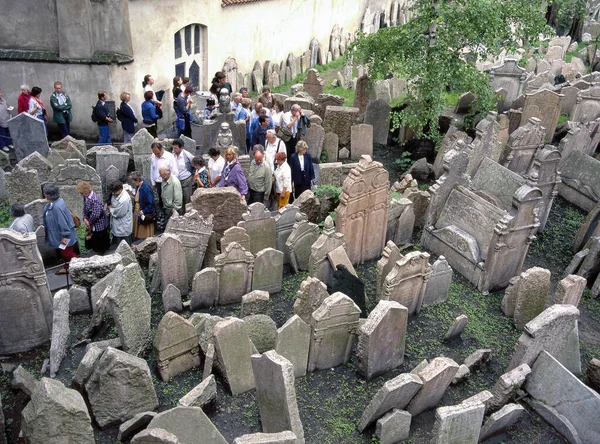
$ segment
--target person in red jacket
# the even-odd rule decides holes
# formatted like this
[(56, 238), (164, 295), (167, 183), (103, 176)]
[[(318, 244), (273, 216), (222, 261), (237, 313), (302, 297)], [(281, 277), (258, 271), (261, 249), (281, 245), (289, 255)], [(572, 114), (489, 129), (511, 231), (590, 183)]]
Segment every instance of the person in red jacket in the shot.
[(19, 95), (18, 100), (18, 112), (19, 114), (23, 112), (28, 112), (29, 108), (29, 103), (31, 95), (30, 91), (30, 87), (27, 85), (23, 84), (22, 86), (21, 84), (21, 89), (22, 93)]

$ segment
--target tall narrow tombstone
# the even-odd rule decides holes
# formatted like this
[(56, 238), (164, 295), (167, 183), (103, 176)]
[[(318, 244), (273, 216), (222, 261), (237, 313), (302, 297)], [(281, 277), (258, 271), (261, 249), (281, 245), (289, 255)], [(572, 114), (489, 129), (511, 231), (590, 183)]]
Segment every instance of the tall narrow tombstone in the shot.
[(514, 317), (515, 324), (518, 329), (522, 329), (527, 323), (533, 319), (543, 311), (550, 288), (550, 274), (549, 270), (538, 267), (533, 267), (521, 273), (515, 302)]
[(251, 359), (252, 351), (252, 345), (247, 333), (244, 321), (236, 318), (231, 318), (220, 322), (214, 326), (213, 332), (215, 349), (218, 357), (219, 367), (226, 384), (233, 395), (243, 393), (254, 388), (255, 384), (252, 369)]
[(276, 223), (270, 212), (265, 207), (263, 203), (257, 202), (252, 204), (248, 207), (248, 211), (242, 214), (242, 221), (238, 222), (237, 226), (246, 229), (250, 239), (250, 252), (255, 255), (261, 250), (268, 248), (275, 248), (276, 244)]
[(322, 121), (318, 115), (314, 114), (311, 117), (311, 126), (306, 130), (306, 134), (302, 139), (308, 144), (308, 149), (307, 151), (310, 155), (314, 163), (320, 163), (321, 156), (325, 139), (325, 131), (321, 123)]
[(192, 311), (211, 307), (217, 303), (219, 292), (219, 275), (216, 269), (212, 267), (208, 267), (198, 272), (194, 277), (192, 285), (190, 307)]
[(569, 304), (577, 307), (578, 305), (587, 282), (585, 278), (575, 275), (568, 275), (558, 283), (553, 300), (554, 304)]
[(311, 325), (312, 331), (309, 356), (308, 371), (331, 368), (348, 362), (354, 337), (357, 332), (361, 310), (348, 296), (338, 292), (326, 298), (318, 309), (312, 315)]
[(390, 206), (388, 214), (388, 218), (386, 236), (386, 241), (391, 241), (398, 245), (406, 245), (411, 243), (415, 222), (414, 203), (409, 199), (403, 197), (399, 199), (392, 199), (390, 202)]
[(170, 283), (180, 290), (182, 296), (187, 295), (189, 290), (187, 264), (184, 247), (178, 235), (165, 233), (162, 242), (158, 248), (158, 266), (160, 274), (162, 289), (165, 290)]
[(336, 232), (332, 218), (328, 216), (325, 221), (322, 234), (318, 238), (311, 246), (311, 253), (309, 259), (309, 272), (310, 276), (315, 277), (328, 285), (333, 277), (333, 270), (328, 259), (328, 253), (341, 245), (345, 247), (344, 234)]
[(538, 150), (543, 148), (546, 134), (545, 130), (540, 119), (536, 117), (531, 117), (524, 125), (514, 131), (509, 137), (505, 151), (507, 151), (501, 160), (504, 166), (520, 175), (526, 174)]
[(367, 106), (365, 116), (365, 123), (373, 126), (373, 142), (377, 144), (387, 144), (388, 137), (390, 134), (390, 117), (391, 107), (384, 99), (378, 99), (370, 102)]
[(294, 272), (302, 271), (308, 269), (312, 245), (320, 236), (319, 228), (316, 224), (308, 222), (301, 214), (297, 213), (295, 217), (295, 222), (289, 235), (285, 243), (285, 249), (291, 265)]
[(49, 340), (52, 327), (52, 299), (41, 257), (37, 248), (37, 237), (32, 233), (24, 235), (8, 229), (0, 229), (0, 355), (17, 353), (31, 349)]
[(426, 306), (441, 303), (446, 301), (452, 280), (453, 271), (446, 260), (444, 256), (439, 256), (432, 266), (432, 273), (430, 278), (428, 279), (423, 300), (422, 306)]
[(265, 248), (257, 253), (254, 264), (254, 268), (252, 278), (252, 290), (260, 290), (267, 291), (271, 294), (277, 293), (281, 291), (282, 285), (283, 267), (284, 253), (273, 248)]
[(135, 134), (131, 140), (134, 160), (135, 169), (141, 173), (146, 181), (150, 181), (151, 154), (152, 155), (151, 145), (154, 141), (154, 138), (144, 127)]
[(65, 290), (61, 290), (54, 295), (53, 302), (53, 314), (52, 337), (50, 351), (50, 376), (54, 379), (66, 354), (66, 350), (69, 339), (70, 332), (69, 321), (69, 316), (70, 294)]
[(357, 167), (351, 170), (349, 175), (344, 181), (342, 192), (340, 196), (340, 204), (336, 210), (336, 225), (339, 232), (343, 234), (347, 244), (348, 257), (353, 264), (361, 263), (379, 257), (385, 245), (389, 204), (388, 192), (389, 186), (389, 175), (381, 163), (373, 161), (369, 155), (363, 155)]
[(161, 379), (165, 382), (178, 375), (200, 365), (200, 361), (198, 341), (196, 330), (193, 324), (187, 320), (173, 312), (169, 312), (164, 315), (157, 328), (153, 346), (154, 350), (154, 354)]
[(284, 264), (290, 262), (286, 247), (286, 242), (290, 235), (293, 229), (299, 209), (298, 207), (289, 204), (280, 209), (275, 217), (276, 223), (276, 249), (284, 253)]
[(291, 430), (296, 436), (296, 444), (304, 444), (304, 432), (298, 409), (294, 384), (294, 371), (292, 363), (272, 349), (261, 355), (253, 355), (251, 359), (256, 388), (256, 392), (261, 418), (262, 430), (266, 433), (276, 433)]
[(360, 160), (363, 155), (373, 156), (373, 126), (366, 124), (358, 124), (351, 127), (351, 160)]
[(151, 300), (140, 272), (139, 265), (131, 264), (125, 267), (119, 264), (114, 272), (115, 277), (112, 284), (112, 290), (108, 292), (109, 308), (115, 323), (124, 351), (135, 356), (140, 356), (151, 343), (151, 329), (150, 325), (151, 319), (150, 311), (151, 307)]
[(408, 314), (412, 315), (419, 312), (422, 304), (428, 280), (433, 270), (429, 264), (429, 254), (416, 251), (409, 253), (396, 262), (394, 267), (385, 278), (380, 299), (396, 301), (408, 308)]
[(181, 216), (176, 215), (170, 218), (166, 228), (166, 232), (177, 235), (181, 241), (184, 252), (187, 265), (187, 272), (188, 282), (191, 283), (195, 275), (201, 268), (212, 231), (213, 231), (213, 219), (212, 214), (205, 218), (198, 214), (197, 210), (192, 210)]
[(377, 276), (376, 280), (377, 300), (380, 300), (384, 287), (385, 279), (395, 266), (397, 261), (401, 259), (403, 256), (397, 246), (392, 241), (388, 241), (382, 253), (382, 258), (376, 263), (376, 270)]
[(323, 85), (324, 81), (320, 77), (318, 71), (315, 69), (310, 69), (303, 83), (305, 93), (306, 92), (311, 96), (315, 98), (319, 96), (318, 95), (323, 93)]
[(8, 120), (8, 126), (13, 143), (17, 162), (26, 157), (33, 152), (37, 152), (44, 156), (48, 154), (49, 149), (45, 126), (43, 122), (27, 113), (22, 113)]
[(215, 258), (215, 268), (219, 277), (219, 296), (217, 302), (220, 306), (240, 302), (243, 296), (251, 291), (253, 270), (254, 266), (254, 256), (234, 241), (226, 247), (225, 251)]
[(277, 337), (275, 351), (282, 356), (289, 360), (292, 364), (294, 368), (294, 376), (298, 378), (306, 375), (309, 351), (311, 330), (309, 325), (302, 320), (299, 315), (294, 315), (281, 327), (277, 330)]
[(398, 367), (403, 363), (406, 338), (406, 331), (408, 320), (408, 310), (395, 301), (381, 301), (369, 315), (366, 322), (360, 326), (357, 350), (358, 370), (366, 379), (370, 380), (379, 375)]

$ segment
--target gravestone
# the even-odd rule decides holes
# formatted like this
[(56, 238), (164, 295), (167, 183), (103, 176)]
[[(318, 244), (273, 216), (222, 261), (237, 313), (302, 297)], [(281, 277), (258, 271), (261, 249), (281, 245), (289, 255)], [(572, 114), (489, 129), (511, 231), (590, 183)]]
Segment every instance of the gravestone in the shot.
[(392, 241), (388, 241), (382, 253), (382, 258), (376, 263), (376, 291), (377, 293), (376, 300), (379, 301), (383, 290), (386, 277), (395, 266), (396, 262), (403, 257), (399, 249)]
[(448, 297), (448, 293), (452, 282), (452, 277), (453, 271), (446, 260), (444, 256), (439, 256), (432, 266), (432, 273), (429, 279), (428, 279), (423, 299), (422, 306), (426, 306), (445, 302)]
[(368, 380), (400, 366), (404, 362), (405, 338), (408, 321), (408, 310), (397, 302), (391, 301), (380, 301), (373, 311), (369, 315), (367, 321), (360, 326), (357, 349), (358, 372)]
[(119, 264), (115, 270), (112, 284), (112, 290), (108, 292), (108, 306), (114, 320), (124, 351), (134, 356), (141, 356), (151, 342), (150, 312), (151, 306), (150, 296), (146, 290), (145, 282), (141, 275), (139, 265), (131, 264), (125, 267)]
[(339, 146), (342, 147), (349, 146), (351, 142), (351, 128), (357, 121), (359, 112), (358, 108), (337, 106), (326, 106), (323, 117), (323, 125), (325, 132), (332, 132), (338, 135), (339, 139)]
[(408, 309), (408, 314), (412, 315), (419, 312), (422, 304), (426, 288), (427, 282), (433, 270), (429, 264), (429, 254), (416, 251), (407, 254), (397, 261), (391, 271), (389, 272), (384, 281), (380, 298), (384, 300), (392, 300), (400, 303)]
[(338, 231), (343, 234), (347, 244), (347, 250), (351, 263), (356, 264), (375, 259), (380, 256), (385, 244), (389, 203), (388, 191), (389, 187), (389, 175), (381, 163), (372, 161), (371, 157), (367, 155), (362, 155), (358, 167), (354, 168), (344, 181), (342, 192), (340, 196), (340, 204), (336, 210), (336, 226)]
[(337, 162), (338, 158), (339, 143), (339, 139), (338, 135), (332, 132), (327, 132), (324, 137), (323, 148), (327, 155), (327, 162)]
[(215, 350), (217, 354), (220, 370), (227, 386), (233, 395), (243, 393), (254, 388), (255, 384), (252, 369), (251, 359), (252, 351), (252, 345), (246, 331), (246, 327), (244, 321), (236, 318), (230, 318), (216, 324), (213, 330)]
[(297, 297), (293, 307), (294, 314), (298, 315), (303, 321), (309, 325), (311, 324), (312, 317), (312, 313), (322, 305), (323, 301), (330, 295), (327, 291), (327, 286), (318, 279), (309, 276), (308, 278), (301, 283), (300, 288), (297, 293)]
[(457, 104), (455, 108), (455, 113), (460, 114), (467, 114), (471, 108), (471, 104), (475, 101), (476, 97), (472, 92), (468, 91), (468, 92), (462, 94), (458, 99)]
[(444, 341), (450, 341), (461, 336), (466, 327), (468, 322), (468, 317), (463, 314), (454, 319), (451, 325), (448, 329), (444, 336)]
[[(31, 399), (21, 413), (21, 427), (23, 438), (29, 442), (36, 442), (49, 444), (76, 443), (94, 443), (94, 435), (90, 416), (85, 402), (81, 394), (75, 390), (66, 388), (62, 382), (47, 378), (42, 378), (36, 391), (32, 394)], [(0, 425), (0, 442), (6, 442), (3, 428)]]
[(526, 94), (521, 119), (521, 126), (526, 124), (532, 116), (540, 119), (544, 128), (546, 129), (545, 140), (548, 142), (552, 140), (557, 124), (564, 95), (560, 94), (544, 89), (531, 94)]
[(553, 304), (569, 304), (578, 307), (581, 297), (586, 285), (587, 280), (581, 276), (575, 275), (568, 275), (558, 283), (553, 300)]
[(398, 245), (406, 245), (411, 243), (415, 220), (415, 215), (413, 209), (414, 205), (412, 201), (403, 197), (399, 199), (392, 198), (389, 208), (386, 235), (386, 241), (391, 241)]
[(545, 129), (542, 125), (541, 120), (536, 117), (531, 117), (527, 123), (514, 131), (509, 137), (505, 151), (506, 156), (502, 161), (503, 165), (512, 171), (520, 175), (525, 175), (528, 171), (538, 150), (544, 147)]
[(346, 246), (343, 234), (336, 232), (332, 218), (327, 215), (323, 228), (323, 232), (311, 246), (311, 253), (309, 259), (309, 275), (313, 277), (317, 278), (326, 284), (330, 283), (334, 271), (328, 259), (328, 253), (336, 248), (340, 246)]
[(181, 312), (183, 309), (181, 294), (180, 290), (172, 284), (168, 284), (166, 288), (162, 293), (162, 298), (164, 313), (171, 311), (176, 312)]
[(83, 198), (76, 190), (77, 184), (83, 181), (88, 182), (95, 191), (100, 192), (101, 188), (101, 178), (92, 167), (85, 165), (78, 160), (74, 159), (67, 159), (66, 163), (57, 167), (52, 170), (50, 181), (59, 187), (61, 195), (70, 210), (76, 215), (80, 216), (83, 212)]
[(485, 412), (485, 406), (481, 403), (470, 403), (451, 406), (441, 407), (436, 410), (435, 421), (432, 434), (436, 442), (441, 443), (477, 444)]
[(277, 337), (275, 349), (276, 352), (290, 361), (294, 368), (294, 376), (298, 378), (306, 375), (309, 351), (311, 330), (309, 325), (305, 322), (298, 315), (294, 315), (281, 327), (277, 331)]
[(114, 253), (102, 256), (98, 255), (87, 257), (79, 257), (73, 258), (70, 262), (69, 273), (74, 283), (87, 287), (91, 287), (115, 269), (120, 264), (122, 259), (120, 255)]
[(134, 162), (136, 170), (143, 174), (144, 180), (150, 183), (151, 156), (152, 154), (151, 145), (154, 141), (154, 137), (144, 128), (142, 128), (133, 136), (131, 141), (133, 152)]
[(484, 423), (481, 429), (479, 437), (479, 441), (484, 441), (493, 436), (509, 428), (518, 421), (519, 421), (525, 412), (525, 408), (518, 404), (510, 404), (505, 406), (497, 412), (491, 415)]
[(600, 117), (600, 87), (595, 85), (588, 89), (580, 92), (577, 97), (573, 112), (570, 120), (583, 123), (592, 121)]
[(191, 293), (190, 310), (195, 311), (204, 308), (209, 308), (216, 304), (219, 294), (219, 275), (216, 269), (212, 267), (207, 267), (195, 274), (193, 281)]
[(146, 428), (133, 436), (130, 442), (132, 444), (153, 444), (157, 443), (162, 444), (181, 444), (177, 436), (161, 428)]
[(359, 124), (351, 126), (351, 160), (360, 160), (363, 155), (373, 156), (373, 126), (366, 124)]
[(324, 120), (326, 108), (329, 106), (342, 106), (345, 101), (345, 99), (339, 96), (328, 94), (321, 94), (315, 99), (314, 111)]
[(299, 208), (289, 204), (280, 209), (275, 217), (276, 225), (276, 249), (284, 253), (284, 264), (290, 263), (289, 255), (287, 251), (286, 242), (292, 231), (296, 220), (296, 216), (299, 212)]
[(220, 242), (222, 252), (226, 249), (229, 244), (236, 242), (246, 250), (250, 251), (250, 238), (248, 234), (245, 229), (241, 227), (236, 226), (228, 229), (224, 232), (223, 236)]
[(449, 358), (442, 357), (438, 357), (433, 360), (425, 367), (417, 373), (423, 384), (421, 388), (405, 409), (414, 416), (420, 413), (435, 407), (443, 396), (459, 368), (458, 364)]
[(41, 257), (37, 248), (37, 237), (32, 233), (24, 235), (8, 229), (0, 229), (0, 355), (24, 352), (50, 340), (53, 316), (52, 299)]
[(490, 80), (495, 90), (502, 89), (506, 90), (506, 97), (504, 101), (502, 109), (498, 112), (503, 112), (513, 107), (513, 102), (520, 96), (526, 77), (526, 71), (518, 65), (517, 60), (507, 59), (503, 65), (491, 68), (489, 72), (490, 76)]
[(248, 207), (248, 211), (242, 214), (242, 221), (238, 222), (237, 226), (245, 229), (250, 237), (250, 253), (255, 254), (266, 248), (275, 248), (276, 244), (276, 223), (275, 219), (265, 207), (263, 203), (257, 202), (252, 204)]
[(319, 122), (320, 118), (318, 115), (312, 115), (315, 117), (311, 117), (311, 126), (306, 130), (306, 134), (302, 139), (307, 143), (308, 147), (307, 151), (310, 155), (314, 163), (319, 163), (320, 161), (321, 155), (323, 148), (325, 137), (325, 131)]
[(129, 162), (129, 154), (124, 152), (117, 152), (99, 151), (96, 155), (96, 172), (100, 175), (103, 189), (107, 191), (104, 197), (108, 197), (108, 187), (110, 183), (110, 179), (107, 175), (108, 168), (112, 166), (118, 170), (116, 180), (122, 180), (127, 177), (127, 173)]
[(99, 358), (89, 378), (85, 384), (85, 388), (94, 418), (98, 424), (102, 428), (112, 424), (124, 422), (139, 413), (153, 410), (158, 407), (158, 402), (148, 365), (144, 359), (133, 356), (123, 351), (108, 347)]
[(304, 219), (300, 212), (295, 215), (295, 222), (291, 231), (285, 243), (285, 249), (291, 265), (294, 272), (306, 270), (309, 268), (309, 262), (312, 246), (320, 235), (318, 226)]
[(244, 317), (253, 314), (268, 314), (269, 310), (269, 305), (270, 297), (269, 292), (265, 291), (258, 290), (254, 290), (249, 293), (243, 296), (242, 298), (240, 310), (240, 317)]
[(43, 122), (27, 113), (22, 113), (8, 120), (8, 127), (13, 143), (17, 162), (25, 158), (32, 153), (36, 151), (45, 157), (48, 153), (49, 149), (45, 126)]
[(378, 390), (363, 412), (357, 426), (358, 432), (363, 432), (367, 427), (389, 411), (393, 409), (404, 410), (416, 393), (420, 390), (423, 385), (421, 378), (413, 373), (403, 373), (384, 383), (382, 387)]
[(207, 410), (211, 410), (215, 407), (217, 392), (217, 385), (215, 377), (211, 374), (178, 401), (177, 405), (184, 407), (199, 407)]
[(283, 269), (284, 253), (273, 248), (265, 248), (257, 253), (254, 263), (254, 268), (252, 276), (252, 290), (260, 290), (267, 291), (271, 294), (280, 292), (282, 288), (282, 281)]
[(171, 233), (178, 236), (182, 245), (187, 265), (187, 274), (188, 282), (191, 283), (195, 275), (201, 268), (212, 231), (213, 231), (213, 217), (210, 215), (205, 218), (198, 214), (197, 210), (190, 210), (182, 216), (176, 215), (170, 218), (166, 228), (166, 233)]
[(178, 235), (174, 234), (165, 233), (158, 247), (158, 270), (160, 274), (161, 288), (164, 291), (170, 283), (180, 290), (182, 296), (187, 295), (189, 290), (187, 264), (185, 252), (183, 244)]
[(231, 85), (233, 92), (237, 92), (242, 85), (238, 83), (237, 79), (238, 71), (238, 66), (235, 58), (229, 57), (225, 60), (223, 65), (222, 70), (226, 75), (227, 79)]
[(277, 333), (277, 327), (274, 320), (268, 316), (263, 314), (255, 314), (247, 316), (243, 319), (250, 340), (253, 345), (253, 347), (259, 354), (275, 348)]
[(60, 290), (53, 296), (53, 315), (52, 334), (50, 352), (50, 376), (54, 379), (65, 356), (70, 333), (69, 320), (69, 315), (70, 295), (68, 291), (64, 290)]
[[(18, 165), (11, 170), (13, 171), (5, 176), (6, 190), (9, 204), (13, 204), (18, 203), (25, 204), (34, 200), (40, 199), (42, 196), (42, 190), (38, 174), (35, 170), (26, 170)], [(81, 195), (78, 201), (82, 201)], [(83, 208), (83, 204), (81, 203), (81, 211)]]
[(369, 100), (368, 89), (370, 80), (368, 75), (361, 75), (359, 74), (355, 89), (354, 106), (358, 107), (360, 115), (361, 114), (365, 113)]
[(384, 100), (379, 99), (369, 102), (366, 109), (364, 123), (369, 124), (373, 126), (373, 142), (376, 144), (387, 144), (388, 137), (390, 133), (390, 118), (391, 106)]
[(157, 328), (153, 346), (155, 359), (156, 358), (159, 374), (163, 382), (167, 382), (172, 378), (191, 369), (200, 365), (200, 361), (198, 339), (195, 327), (192, 323), (173, 312), (169, 312), (164, 315)]
[(331, 368), (348, 362), (350, 358), (351, 346), (359, 324), (360, 308), (347, 296), (341, 293), (335, 293), (325, 299), (319, 308), (312, 314), (311, 327), (312, 331), (308, 365), (308, 371)]
[(17, 163), (25, 170), (34, 170), (37, 172), (39, 180), (41, 184), (48, 182), (50, 176), (50, 172), (52, 168), (52, 164), (38, 152), (35, 151)]
[[(200, 407), (184, 407), (179, 406), (159, 413), (150, 423), (147, 430), (163, 430), (175, 436), (178, 443), (182, 444), (199, 442), (201, 438), (202, 444), (226, 444), (228, 443)], [(171, 444), (171, 440), (166, 443)], [(145, 443), (142, 440), (140, 444)]]
[(318, 97), (318, 95), (323, 93), (323, 81), (320, 77), (318, 71), (315, 69), (310, 69), (308, 73), (306, 78), (303, 83), (304, 87), (304, 91), (314, 98)]
[(510, 371), (500, 376), (500, 377), (491, 390), (493, 397), (487, 404), (488, 411), (496, 411), (509, 402), (515, 397), (531, 371), (530, 367), (526, 364), (523, 364)]
[(219, 277), (219, 295), (217, 300), (217, 304), (224, 305), (240, 302), (243, 295), (251, 291), (254, 262), (254, 256), (235, 242), (227, 246), (223, 253), (215, 257), (215, 268)]
[[(119, 151), (116, 147), (109, 145), (101, 145), (99, 146), (95, 146), (90, 149), (86, 151), (85, 159), (81, 160), (80, 157), (73, 157), (82, 161), (82, 163), (86, 163), (96, 169), (97, 165), (96, 162), (97, 154), (101, 152), (112, 153), (116, 153)], [(152, 153), (151, 149), (149, 155), (150, 157)], [(148, 145), (149, 150), (151, 145)], [(63, 161), (59, 163), (64, 163), (64, 159)]]
[(272, 349), (261, 355), (253, 355), (251, 359), (256, 388), (256, 397), (258, 401), (263, 432), (270, 433), (276, 433), (291, 430), (296, 436), (296, 444), (304, 443), (304, 432), (298, 409), (294, 384), (294, 369), (292, 363)]
[(296, 435), (292, 432), (288, 430), (288, 431), (277, 433), (257, 433), (247, 434), (237, 437), (233, 442), (233, 444), (296, 444)]

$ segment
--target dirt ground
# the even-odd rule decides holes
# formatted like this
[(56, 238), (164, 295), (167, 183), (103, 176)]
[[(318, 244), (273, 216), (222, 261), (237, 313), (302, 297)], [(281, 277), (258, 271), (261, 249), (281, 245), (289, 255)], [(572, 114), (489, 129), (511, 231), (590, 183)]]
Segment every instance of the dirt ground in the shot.
[[(404, 364), (399, 368), (367, 383), (357, 375), (355, 352), (349, 364), (312, 373), (296, 381), (297, 400), (307, 443), (324, 444), (377, 442), (373, 426), (360, 435), (355, 428), (363, 410), (383, 383), (401, 373), (408, 372), (424, 359), (430, 360), (438, 356), (448, 356), (460, 363), (476, 349), (489, 348), (493, 351), (491, 362), (470, 376), (466, 382), (449, 388), (439, 405), (452, 405), (483, 390), (491, 388), (506, 368), (520, 333), (500, 310), (502, 292), (484, 296), (465, 279), (455, 272), (448, 300), (443, 304), (427, 307), (409, 320)], [(535, 265), (551, 269), (553, 285), (563, 276), (562, 272), (572, 257), (571, 244), (577, 228), (582, 223), (585, 215), (562, 199), (556, 198), (548, 225), (529, 250), (524, 269)], [(255, 391), (236, 396), (229, 395), (219, 380), (216, 408), (207, 414), (229, 443), (239, 435), (262, 431)], [(600, 357), (600, 301), (592, 299), (588, 290), (581, 301), (580, 336), (584, 375), (591, 357)], [(493, 438), (487, 442), (561, 443), (566, 441), (530, 409), (521, 421), (504, 433)], [(145, 356), (149, 363), (160, 404), (158, 410), (163, 411), (175, 406), (178, 400), (202, 380), (202, 366), (164, 383), (158, 379), (153, 353), (150, 349)], [(28, 401), (24, 393), (11, 389), (9, 373), (0, 373), (0, 389), (10, 443), (17, 442), (20, 426), (20, 413)], [(307, 273), (292, 274), (286, 266), (282, 292), (271, 295), (271, 315), (279, 328), (291, 315), (293, 303), (301, 282), (307, 277)], [(49, 344), (32, 351), (3, 359), (1, 363), (20, 363), (39, 379), (43, 360), (49, 357)], [(409, 443), (430, 442), (435, 410), (413, 417)], [(84, 351), (84, 347), (71, 347), (68, 352), (57, 378), (68, 386)], [(370, 299), (369, 310), (374, 307), (376, 272), (375, 261), (357, 266), (357, 270)], [(442, 342), (443, 336), (455, 317), (465, 313), (470, 320), (461, 338), (449, 343)], [(375, 149), (373, 158), (382, 162), (390, 172), (392, 182), (401, 176), (392, 161), (399, 155), (392, 149), (380, 147)], [(101, 430), (95, 426), (97, 443), (115, 443), (118, 430), (116, 426)], [(72, 345), (89, 320), (89, 315), (71, 316)], [(152, 294), (152, 320), (154, 329), (162, 317), (161, 294)], [(209, 313), (225, 316), (239, 315), (239, 305), (212, 308)], [(110, 324), (95, 340), (117, 337), (116, 329)], [(414, 235), (414, 249), (419, 249), (420, 233)]]

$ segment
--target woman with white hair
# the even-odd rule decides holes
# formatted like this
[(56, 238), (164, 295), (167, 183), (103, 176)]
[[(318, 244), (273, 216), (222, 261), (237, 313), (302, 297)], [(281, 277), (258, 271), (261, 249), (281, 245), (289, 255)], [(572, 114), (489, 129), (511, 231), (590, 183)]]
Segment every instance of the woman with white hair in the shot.
[(27, 112), (29, 111), (29, 103), (31, 94), (31, 90), (29, 86), (25, 84), (21, 85), (21, 93), (18, 98), (18, 113)]

